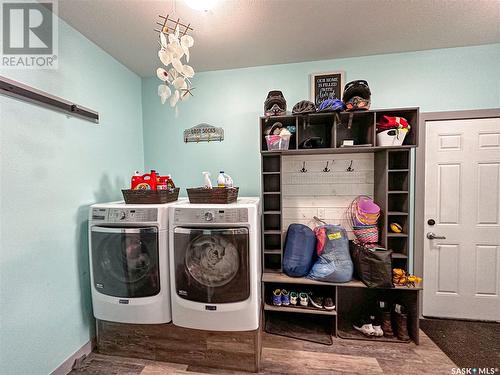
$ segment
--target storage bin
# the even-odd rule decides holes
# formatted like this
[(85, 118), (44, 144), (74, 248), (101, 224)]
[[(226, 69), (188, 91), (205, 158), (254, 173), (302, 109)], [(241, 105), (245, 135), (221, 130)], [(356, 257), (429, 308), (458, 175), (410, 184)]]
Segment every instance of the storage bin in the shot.
[(180, 188), (173, 188), (175, 189), (155, 190), (145, 190), (139, 189), (135, 190), (129, 189), (123, 189), (122, 193), (126, 204), (162, 204), (177, 201), (178, 199)]
[(401, 146), (403, 143), (405, 138), (408, 131), (407, 129), (390, 129), (377, 133), (377, 146)]
[(265, 137), (266, 139), (267, 147), (268, 151), (279, 150), (288, 150), (289, 147), (290, 135), (269, 135)]

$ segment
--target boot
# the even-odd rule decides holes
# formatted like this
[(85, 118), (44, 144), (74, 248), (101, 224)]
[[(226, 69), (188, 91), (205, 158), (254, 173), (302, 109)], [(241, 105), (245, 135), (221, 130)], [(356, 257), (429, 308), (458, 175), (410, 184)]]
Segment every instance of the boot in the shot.
[(380, 317), (381, 315), (381, 328), (384, 334), (384, 336), (389, 337), (393, 337), (394, 335), (392, 328), (391, 317), (391, 313), (388, 311), (382, 311)]
[(396, 305), (395, 307), (395, 311), (393, 313), (393, 321), (396, 334), (396, 335), (399, 340), (405, 341), (409, 341), (410, 339), (408, 332), (407, 324), (408, 320), (407, 318), (407, 314), (402, 312), (402, 309), (400, 305)]
[(378, 301), (378, 311), (379, 319), (381, 323), (381, 328), (385, 337), (392, 337), (394, 336), (392, 328), (391, 317), (391, 311), (390, 304), (384, 301)]

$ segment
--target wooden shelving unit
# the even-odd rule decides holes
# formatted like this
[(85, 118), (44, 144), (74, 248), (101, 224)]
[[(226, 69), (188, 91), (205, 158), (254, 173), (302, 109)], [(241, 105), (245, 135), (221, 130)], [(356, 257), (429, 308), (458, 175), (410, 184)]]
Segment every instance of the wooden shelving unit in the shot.
[[(403, 287), (376, 289), (368, 288), (361, 282), (357, 280), (342, 284), (325, 283), (305, 278), (292, 278), (282, 273), (283, 246), (286, 236), (286, 230), (283, 226), (283, 157), (290, 155), (342, 154), (347, 153), (373, 153), (375, 177), (374, 182), (374, 199), (381, 208), (382, 214), (379, 221), (380, 229), (380, 244), (392, 251), (393, 267), (408, 269), (410, 236), (409, 231), (410, 203), (410, 149), (417, 147), (419, 108), (398, 108), (364, 111), (366, 112), (317, 113), (299, 116), (261, 117), (259, 123), (262, 167), (263, 235), (262, 242), (264, 311), (274, 314), (290, 314), (293, 320), (295, 313), (324, 315), (326, 319), (331, 318), (333, 336), (368, 339), (352, 329), (351, 318), (370, 301), (379, 298), (391, 301), (398, 301), (407, 305), (409, 310), (409, 330), (412, 340), (418, 344), (418, 300), (420, 288), (409, 288)], [(297, 291), (316, 291), (323, 295), (332, 297), (336, 306), (335, 311), (279, 306), (272, 305), (272, 290), (285, 287)], [(376, 124), (383, 115), (403, 117), (410, 123), (411, 129), (401, 146), (392, 147), (378, 146), (376, 140)], [(265, 128), (279, 121), (292, 132), (288, 150), (268, 151), (265, 139)], [(322, 140), (315, 144), (316, 148), (305, 148), (303, 142), (312, 136)], [(402, 226), (402, 233), (393, 233), (390, 229), (391, 222), (396, 222)], [(344, 140), (354, 140), (354, 146), (343, 146)]]

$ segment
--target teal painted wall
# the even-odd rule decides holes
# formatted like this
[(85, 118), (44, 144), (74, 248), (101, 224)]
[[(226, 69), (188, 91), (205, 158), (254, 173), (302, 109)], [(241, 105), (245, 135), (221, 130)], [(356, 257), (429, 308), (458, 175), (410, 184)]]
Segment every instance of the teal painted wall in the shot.
[[(171, 174), (181, 187), (198, 186), (202, 184), (201, 172), (208, 169), (216, 179), (217, 171), (222, 168), (232, 176), (244, 195), (258, 195), (260, 187), (259, 175), (260, 165), (258, 129), (258, 118), (262, 113), (263, 103), (269, 89), (279, 89), (283, 91), (290, 111), (296, 101), (309, 98), (309, 73), (344, 69), (346, 73), (346, 80), (367, 79), (372, 91), (372, 108), (419, 106), (422, 111), (441, 111), (490, 108), (500, 108), (500, 44), (342, 59), (199, 73), (194, 78), (194, 97), (178, 105), (178, 115), (167, 105), (162, 105), (156, 93), (159, 80), (155, 77), (143, 79), (143, 113), (145, 168), (157, 168), (162, 172)], [(224, 127), (226, 139), (221, 143), (183, 144), (182, 130), (202, 122)], [(196, 68), (196, 58), (194, 49), (192, 64)]]
[(94, 325), (91, 311), (87, 235), (88, 207), (91, 203), (115, 200), (121, 197), (120, 188), (127, 185), (132, 171), (143, 167), (141, 88), (140, 78), (64, 23), (59, 23), (59, 70), (49, 71), (3, 70), (0, 74), (96, 110), (100, 113), (101, 121), (98, 125), (6, 97), (0, 96), (1, 229), (0, 236), (0, 375), (26, 375), (49, 374), (88, 341), (94, 335)]

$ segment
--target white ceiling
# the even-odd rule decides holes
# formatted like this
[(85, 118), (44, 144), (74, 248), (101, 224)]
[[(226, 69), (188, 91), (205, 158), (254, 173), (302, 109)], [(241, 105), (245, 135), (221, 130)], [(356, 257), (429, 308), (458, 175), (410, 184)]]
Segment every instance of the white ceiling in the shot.
[(177, 0), (174, 7), (173, 0), (156, 1), (134, 0), (59, 0), (59, 15), (71, 25), (133, 71), (142, 76), (153, 76), (159, 63), (157, 55), (157, 35), (153, 30), (159, 14), (171, 14), (175, 7), (173, 16), (193, 25), (195, 44), (191, 51), (191, 63), (197, 71), (213, 70), (378, 54), (493, 43), (500, 43), (500, 0), (250, 0), (217, 0), (214, 8), (208, 12), (195, 11), (188, 7), (183, 0)]

